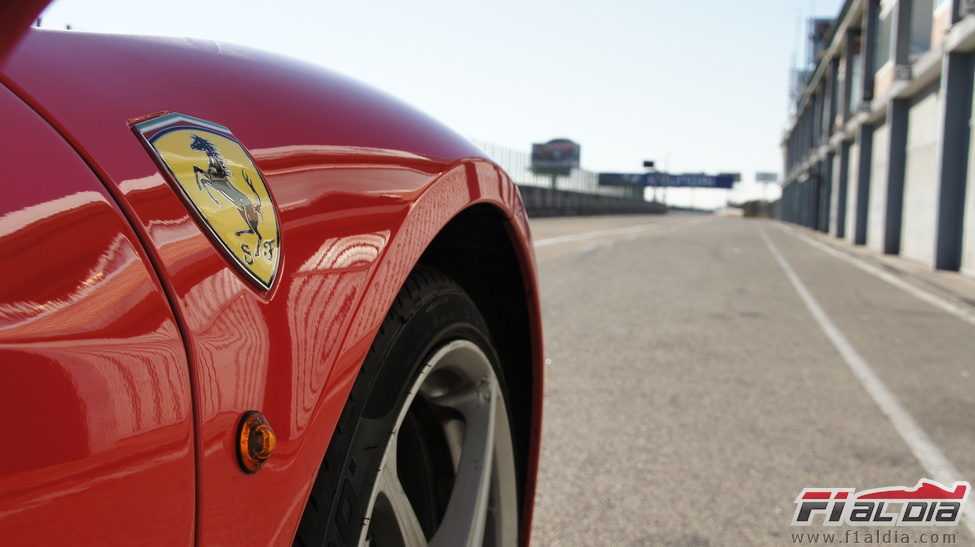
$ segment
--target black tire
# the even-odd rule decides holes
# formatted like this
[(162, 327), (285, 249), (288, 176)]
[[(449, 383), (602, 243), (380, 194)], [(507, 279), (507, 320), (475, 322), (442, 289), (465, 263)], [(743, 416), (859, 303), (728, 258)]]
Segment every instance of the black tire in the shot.
[[(384, 450), (409, 391), (431, 353), (447, 342), (462, 339), (474, 343), (487, 355), (503, 389), (504, 383), (486, 323), (473, 302), (458, 284), (434, 269), (419, 265), (405, 283), (383, 323), (362, 366), (334, 432), (314, 484), (294, 541), (294, 545), (306, 547), (357, 545), (373, 487), (376, 481)], [(437, 507), (446, 500), (426, 500), (431, 507), (421, 520), (427, 534), (438, 525)]]

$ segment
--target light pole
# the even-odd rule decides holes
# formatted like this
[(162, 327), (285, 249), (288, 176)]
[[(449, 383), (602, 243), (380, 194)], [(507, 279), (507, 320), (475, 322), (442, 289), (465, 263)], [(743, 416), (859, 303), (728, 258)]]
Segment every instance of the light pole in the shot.
[[(643, 160), (643, 166), (648, 174), (652, 176), (655, 172), (655, 162), (652, 160)], [(657, 184), (656, 177), (653, 177), (652, 181), (653, 189), (653, 202), (658, 202), (657, 190), (658, 186)]]

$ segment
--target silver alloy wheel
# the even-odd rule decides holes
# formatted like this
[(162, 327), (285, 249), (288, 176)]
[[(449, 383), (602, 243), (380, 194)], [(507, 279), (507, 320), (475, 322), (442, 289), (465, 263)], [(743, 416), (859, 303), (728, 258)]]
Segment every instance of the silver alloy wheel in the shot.
[(455, 340), (442, 345), (426, 363), (408, 393), (391, 433), (369, 501), (360, 537), (360, 545), (391, 544), (410, 546), (428, 546), (427, 539), (397, 472), (398, 433), (411, 406), (418, 396), (432, 406), (452, 410), (463, 419), (442, 422), (442, 432), (450, 451), (455, 477), (440, 525), (428, 543), (432, 546), (449, 546), (516, 545), (518, 537), (518, 517), (513, 448), (505, 403), (496, 374), (488, 358), (478, 346), (466, 340)]

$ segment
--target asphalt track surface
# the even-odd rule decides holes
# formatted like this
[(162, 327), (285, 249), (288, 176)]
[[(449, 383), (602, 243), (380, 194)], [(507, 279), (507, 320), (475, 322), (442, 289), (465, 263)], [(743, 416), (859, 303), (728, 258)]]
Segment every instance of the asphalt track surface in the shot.
[[(543, 444), (533, 534), (533, 545), (794, 545), (793, 533), (838, 532), (838, 544), (849, 527), (791, 527), (795, 499), (804, 487), (874, 488), (915, 485), (920, 478), (975, 481), (975, 306), (975, 281), (956, 274), (935, 273), (899, 258), (881, 257), (813, 232), (772, 221), (690, 215), (540, 219), (533, 221), (542, 297), (547, 359)], [(956, 545), (975, 545), (972, 532), (975, 499), (971, 500), (965, 523), (953, 528), (896, 528), (916, 541), (922, 532), (955, 533)]]

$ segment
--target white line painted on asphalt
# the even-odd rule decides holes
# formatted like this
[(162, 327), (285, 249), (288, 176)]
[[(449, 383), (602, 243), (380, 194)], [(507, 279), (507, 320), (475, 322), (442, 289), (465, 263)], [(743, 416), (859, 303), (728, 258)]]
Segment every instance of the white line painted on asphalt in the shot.
[[(925, 302), (959, 318), (975, 326), (975, 312), (960, 305), (953, 303), (946, 299), (923, 289), (860, 259), (838, 250), (807, 235), (798, 231), (791, 232), (811, 245), (835, 257), (842, 259), (864, 271), (869, 273), (892, 285), (897, 287)], [(779, 226), (783, 231), (789, 231), (784, 228)]]
[[(950, 487), (954, 481), (962, 480), (962, 476), (927, 434), (877, 375), (869, 364), (856, 350), (822, 308), (768, 236), (763, 228), (758, 227), (760, 234), (771, 253), (781, 267), (822, 330), (868, 393), (892, 424), (926, 472), (930, 474), (930, 478)], [(962, 521), (971, 533), (975, 535), (975, 513), (970, 505), (962, 516)]]

